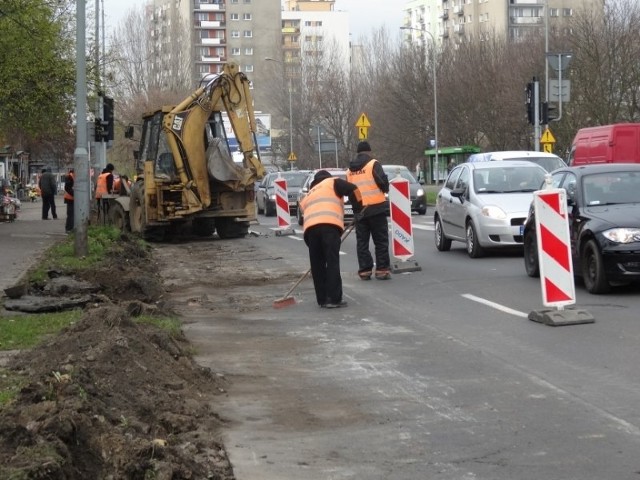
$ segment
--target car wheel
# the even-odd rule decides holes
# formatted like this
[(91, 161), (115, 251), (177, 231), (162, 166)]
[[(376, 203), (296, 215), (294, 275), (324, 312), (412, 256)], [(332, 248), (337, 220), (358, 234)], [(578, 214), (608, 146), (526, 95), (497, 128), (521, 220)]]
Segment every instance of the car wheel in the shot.
[(445, 236), (441, 220), (439, 217), (436, 217), (435, 222), (435, 228), (434, 235), (436, 247), (439, 251), (449, 251), (451, 247), (452, 241)]
[(427, 211), (427, 208), (425, 207), (423, 208), (421, 208), (417, 210), (417, 213), (420, 215), (425, 215)]
[(598, 294), (607, 293), (610, 289), (610, 285), (606, 277), (602, 256), (595, 240), (591, 239), (585, 245), (582, 250), (581, 261), (583, 281), (587, 290), (593, 294)]
[(476, 230), (472, 221), (468, 221), (466, 228), (466, 240), (467, 252), (470, 258), (478, 258), (484, 256), (484, 251), (478, 241)]
[(528, 276), (536, 278), (540, 276), (537, 246), (537, 240), (534, 232), (530, 230), (526, 234), (524, 240), (524, 259), (525, 269)]
[(264, 213), (264, 209), (260, 207), (260, 201), (257, 199), (256, 198), (257, 212), (258, 214), (262, 214)]
[(303, 216), (301, 210), (300, 205), (298, 205), (296, 214), (297, 220), (298, 225), (302, 226), (304, 222)]
[(275, 216), (276, 214), (276, 210), (275, 203), (272, 208), (269, 202), (265, 202), (265, 216), (269, 217), (271, 216)]

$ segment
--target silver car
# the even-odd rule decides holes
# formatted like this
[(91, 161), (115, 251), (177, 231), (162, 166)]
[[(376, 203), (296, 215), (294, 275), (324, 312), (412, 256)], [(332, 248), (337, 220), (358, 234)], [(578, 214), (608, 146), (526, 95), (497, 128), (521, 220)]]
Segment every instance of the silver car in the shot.
[(467, 254), (472, 258), (481, 257), (486, 249), (523, 246), (523, 227), (534, 193), (544, 183), (545, 169), (528, 161), (511, 161), (507, 162), (486, 162), (464, 163), (453, 169), (437, 196), (434, 218), (436, 248), (441, 251), (448, 251), (453, 240), (466, 243)]

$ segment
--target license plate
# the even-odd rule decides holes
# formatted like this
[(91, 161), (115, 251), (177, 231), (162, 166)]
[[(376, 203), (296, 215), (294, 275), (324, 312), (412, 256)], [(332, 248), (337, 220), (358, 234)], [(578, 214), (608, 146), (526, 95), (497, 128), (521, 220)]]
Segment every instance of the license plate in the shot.
[(349, 208), (350, 209), (344, 209), (344, 214), (347, 215), (353, 215), (353, 209)]

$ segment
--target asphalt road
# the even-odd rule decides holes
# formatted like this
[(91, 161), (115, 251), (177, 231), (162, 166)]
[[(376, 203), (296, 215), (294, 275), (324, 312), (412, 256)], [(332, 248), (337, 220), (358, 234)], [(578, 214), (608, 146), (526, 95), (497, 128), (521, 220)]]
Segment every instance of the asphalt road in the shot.
[[(431, 209), (427, 216), (414, 216), (415, 260), (423, 270), (394, 276), (391, 281), (360, 281), (357, 276), (354, 236), (343, 242), (342, 271), (348, 308), (331, 310), (317, 308), (309, 279), (296, 292), (297, 303), (285, 309), (266, 309), (229, 318), (193, 318), (188, 333), (196, 345), (214, 353), (199, 360), (233, 379), (220, 412), (229, 422), (223, 434), (238, 480), (337, 479), (478, 479), (495, 480), (636, 479), (640, 473), (640, 374), (637, 367), (640, 357), (639, 287), (622, 288), (607, 296), (591, 296), (578, 283), (577, 306), (588, 310), (597, 318), (594, 324), (553, 328), (527, 320), (528, 311), (542, 308), (539, 280), (526, 277), (520, 254), (497, 254), (472, 261), (459, 243), (449, 252), (439, 252), (434, 248)], [(252, 228), (261, 236), (247, 240), (260, 258), (271, 258), (303, 272), (309, 265), (300, 228), (293, 236), (275, 236), (275, 219), (260, 216), (260, 224)]]

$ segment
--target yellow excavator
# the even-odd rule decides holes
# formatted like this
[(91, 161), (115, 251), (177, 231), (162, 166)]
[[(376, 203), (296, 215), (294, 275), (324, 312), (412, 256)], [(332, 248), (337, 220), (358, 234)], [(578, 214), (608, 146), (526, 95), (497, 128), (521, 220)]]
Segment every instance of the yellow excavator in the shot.
[[(248, 233), (249, 223), (256, 218), (254, 182), (264, 176), (264, 168), (260, 159), (256, 135), (256, 125), (249, 80), (234, 61), (225, 65), (221, 73), (204, 80), (202, 85), (181, 103), (144, 114), (139, 149), (135, 154), (137, 178), (130, 188), (123, 181), (120, 195), (109, 195), (108, 217), (111, 223), (125, 230), (130, 230), (150, 240), (160, 240), (175, 234), (192, 233), (199, 236), (210, 236), (216, 233), (222, 239), (243, 237)], [(235, 162), (232, 156), (223, 120), (223, 114), (230, 123), (242, 155), (242, 162)], [(134, 128), (130, 126), (124, 135), (133, 139)]]

